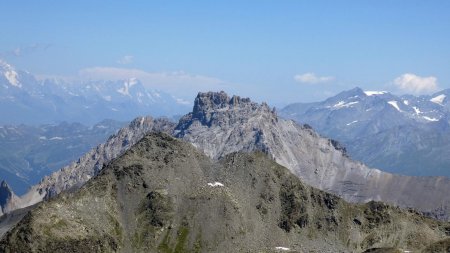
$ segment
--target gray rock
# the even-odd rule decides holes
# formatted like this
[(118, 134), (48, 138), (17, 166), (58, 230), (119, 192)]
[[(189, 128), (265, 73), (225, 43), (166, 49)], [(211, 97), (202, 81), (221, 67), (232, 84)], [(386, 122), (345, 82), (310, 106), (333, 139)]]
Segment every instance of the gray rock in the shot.
[(1, 252), (237, 252), (360, 252), (373, 248), (392, 248), (416, 251), (432, 247), (440, 247), (441, 242), (450, 236), (445, 234), (449, 224), (424, 217), (414, 212), (408, 212), (377, 202), (371, 202), (364, 205), (350, 204), (335, 196), (303, 184), (300, 179), (261, 152), (241, 153), (232, 153), (217, 161), (209, 158), (189, 144), (173, 138), (165, 134), (149, 134), (122, 155), (107, 165), (99, 174), (76, 192), (61, 194), (52, 200), (41, 203), (26, 215), (23, 220), (0, 241)]
[(350, 159), (343, 148), (337, 142), (320, 136), (309, 127), (301, 126), (290, 120), (282, 119), (264, 103), (260, 105), (245, 99), (235, 96), (231, 98), (224, 93), (200, 93), (196, 99), (193, 112), (183, 117), (174, 131), (175, 136), (191, 143), (212, 158), (219, 158), (234, 151), (247, 151), (260, 150), (270, 155), (275, 161), (289, 169), (306, 183), (312, 186), (338, 195), (351, 202), (366, 202), (372, 200), (381, 201), (406, 208), (411, 207), (423, 212), (434, 214), (437, 218), (446, 219), (450, 218), (450, 196), (446, 193), (450, 192), (450, 179), (445, 177), (415, 177), (396, 175), (369, 168), (363, 164)]
[(196, 99), (193, 112), (182, 117), (176, 127), (168, 121), (138, 118), (128, 127), (109, 139), (106, 144), (101, 145), (84, 156), (77, 162), (45, 178), (26, 195), (22, 198), (24, 206), (36, 203), (46, 197), (50, 197), (62, 191), (77, 188), (99, 172), (105, 164), (121, 154), (148, 132), (155, 131), (172, 132), (174, 136), (191, 143), (211, 158), (218, 159), (234, 152), (245, 152), (262, 151), (290, 170), (307, 184), (337, 195), (351, 202), (367, 202), (372, 200), (381, 201), (405, 208), (414, 208), (420, 211), (441, 219), (448, 219), (450, 215), (450, 180), (444, 177), (413, 177), (396, 175), (369, 168), (363, 164), (350, 159), (341, 145), (334, 141), (320, 136), (309, 127), (299, 125), (292, 121), (279, 118), (276, 113), (265, 104), (257, 104), (247, 98), (229, 97), (224, 92), (216, 93), (199, 93)]

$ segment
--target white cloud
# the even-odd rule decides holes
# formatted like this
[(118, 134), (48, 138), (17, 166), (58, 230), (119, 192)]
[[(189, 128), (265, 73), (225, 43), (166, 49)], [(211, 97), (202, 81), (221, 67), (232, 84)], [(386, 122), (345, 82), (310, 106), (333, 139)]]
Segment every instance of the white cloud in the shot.
[(424, 94), (436, 91), (438, 88), (437, 78), (433, 76), (425, 77), (421, 77), (411, 73), (406, 73), (394, 79), (394, 85), (396, 85), (398, 89), (407, 92), (414, 94)]
[(302, 74), (299, 74), (294, 76), (294, 80), (301, 83), (313, 84), (329, 82), (334, 80), (335, 78), (331, 76), (318, 76), (314, 73), (306, 73)]
[(131, 55), (126, 55), (121, 58), (122, 59), (117, 60), (118, 65), (119, 64), (123, 64), (124, 65), (129, 64), (133, 62), (133, 58), (135, 58)]
[(78, 78), (82, 80), (121, 80), (131, 78), (136, 78), (142, 82), (147, 88), (163, 90), (179, 97), (195, 96), (200, 91), (211, 91), (230, 90), (230, 84), (217, 78), (187, 73), (183, 71), (167, 72), (149, 72), (138, 69), (119, 68), (111, 67), (93, 67), (80, 70)]

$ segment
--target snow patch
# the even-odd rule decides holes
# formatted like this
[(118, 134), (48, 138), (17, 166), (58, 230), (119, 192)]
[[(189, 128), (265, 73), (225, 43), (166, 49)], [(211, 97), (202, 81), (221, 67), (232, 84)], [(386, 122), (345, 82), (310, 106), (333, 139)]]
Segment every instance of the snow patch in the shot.
[(421, 114), (422, 113), (419, 108), (418, 108), (414, 106), (413, 107), (413, 108), (416, 114)]
[(387, 91), (364, 91), (364, 92), (367, 96), (382, 95), (387, 93)]
[(225, 186), (221, 183), (219, 182), (216, 182), (212, 183), (208, 183), (207, 185), (211, 187), (221, 187)]
[(358, 120), (354, 120), (356, 121), (353, 121), (349, 123), (345, 124), (348, 126), (358, 122)]
[(440, 120), (436, 118), (426, 117), (428, 116), (423, 116), (423, 117), (425, 120), (435, 122)]
[(444, 94), (440, 94), (442, 95), (439, 95), (430, 99), (431, 102), (441, 105), (443, 105), (443, 102), (446, 97), (446, 95)]
[(409, 101), (408, 100), (404, 100), (403, 102), (405, 105), (409, 105)]
[(55, 136), (57, 137), (53, 137), (49, 139), (51, 140), (63, 140), (63, 138), (61, 137)]
[(276, 250), (286, 251), (290, 251), (290, 248), (284, 247), (278, 246), (280, 247), (275, 247)]
[(39, 140), (45, 140), (48, 139), (44, 136), (41, 136), (40, 135)]
[(117, 92), (121, 93), (122, 95), (131, 97), (130, 92), (129, 94), (129, 89), (133, 86), (138, 83), (137, 79), (135, 78), (131, 78), (124, 82), (124, 86), (123, 87), (118, 89)]
[(22, 86), (18, 79), (18, 74), (13, 67), (4, 61), (2, 60), (0, 60), (0, 68), (4, 69), (3, 70), (3, 74), (8, 81), (11, 85), (16, 87), (21, 88)]
[(398, 105), (397, 101), (388, 101), (388, 103), (400, 112), (402, 112)]
[[(331, 107), (335, 108), (340, 109), (340, 108), (349, 107), (355, 104), (360, 103), (358, 101), (345, 103), (344, 101), (339, 101), (339, 102)], [(331, 108), (329, 105), (327, 108)]]
[(23, 87), (22, 86), (18, 80), (18, 76), (17, 72), (16, 72), (12, 70), (5, 72), (4, 75), (11, 85), (15, 86), (21, 88), (19, 87)]

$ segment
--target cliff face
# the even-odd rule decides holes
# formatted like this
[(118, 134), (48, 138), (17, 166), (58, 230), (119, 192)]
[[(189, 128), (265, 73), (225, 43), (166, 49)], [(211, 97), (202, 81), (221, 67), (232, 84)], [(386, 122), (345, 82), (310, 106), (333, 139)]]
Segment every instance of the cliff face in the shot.
[(19, 199), (14, 193), (7, 183), (5, 182), (7, 181), (2, 181), (0, 184), (0, 215), (7, 213), (18, 208), (18, 203)]
[(261, 152), (235, 153), (224, 156), (218, 161), (212, 160), (190, 145), (164, 134), (151, 134), (146, 136), (134, 146), (109, 164), (95, 177), (76, 192), (62, 194), (49, 201), (43, 202), (33, 210), (11, 231), (0, 241), (0, 251), (5, 252), (278, 252), (282, 250), (293, 252), (362, 252), (371, 248), (393, 248), (405, 250), (421, 250), (427, 247), (439, 247), (449, 235), (450, 224), (429, 219), (415, 213), (402, 211), (378, 202), (372, 202), (362, 205), (349, 204), (338, 197), (303, 184), (300, 179)]

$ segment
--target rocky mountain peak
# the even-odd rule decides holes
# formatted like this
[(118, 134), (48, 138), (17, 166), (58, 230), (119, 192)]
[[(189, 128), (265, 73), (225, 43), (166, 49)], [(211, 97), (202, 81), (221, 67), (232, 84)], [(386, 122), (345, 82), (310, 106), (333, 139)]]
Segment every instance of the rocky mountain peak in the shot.
[(223, 91), (218, 92), (205, 92), (207, 93), (200, 92), (197, 96), (194, 103), (193, 114), (195, 115), (210, 111), (232, 108), (244, 108), (248, 107), (253, 108), (259, 107), (257, 103), (251, 101), (250, 98), (243, 98), (235, 95), (230, 98), (228, 94)]
[[(196, 120), (200, 122), (204, 125), (210, 126), (213, 124), (221, 124), (224, 120), (229, 121), (226, 119), (247, 118), (256, 113), (262, 114), (267, 113), (274, 113), (266, 103), (259, 104), (251, 101), (250, 98), (242, 98), (239, 96), (227, 96), (229, 95), (223, 91), (218, 92), (208, 92), (204, 93), (200, 92), (195, 99), (194, 106), (192, 113), (185, 115), (188, 117), (188, 121)], [(227, 123), (232, 123), (235, 121), (233, 120)]]
[(361, 97), (365, 97), (366, 95), (364, 91), (360, 88), (358, 87), (356, 87), (350, 90), (344, 91), (343, 91), (338, 94), (335, 96), (328, 99), (327, 100), (331, 101), (335, 101), (346, 100), (350, 98)]

